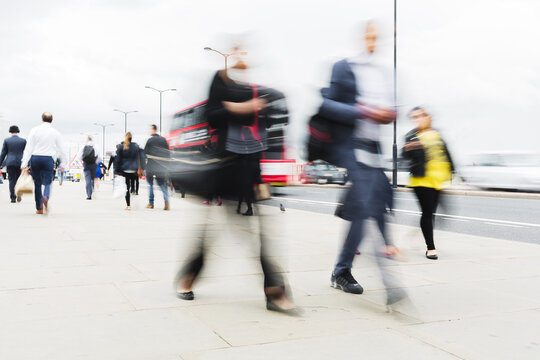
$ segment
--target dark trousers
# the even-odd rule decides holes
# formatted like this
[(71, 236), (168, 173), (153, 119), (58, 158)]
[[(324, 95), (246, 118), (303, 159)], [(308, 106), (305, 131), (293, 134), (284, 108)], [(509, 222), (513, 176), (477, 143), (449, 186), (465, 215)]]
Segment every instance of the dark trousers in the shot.
[[(264, 287), (281, 287), (286, 292), (288, 291), (285, 276), (281, 273), (283, 272), (277, 264), (272, 256), (270, 256), (268, 248), (271, 244), (271, 239), (267, 239), (265, 228), (273, 224), (268, 225), (264, 215), (259, 215), (258, 223), (259, 225), (260, 249), (260, 260), (262, 269), (264, 276)], [(208, 240), (208, 226), (208, 222), (202, 221), (203, 226), (199, 231), (198, 237), (200, 242), (198, 246), (191, 255), (186, 263), (180, 270), (177, 275), (177, 280), (181, 280), (189, 277), (195, 280), (203, 268), (206, 250), (206, 244)], [(230, 214), (231, 208), (227, 201), (224, 202), (228, 216), (234, 216)], [(225, 226), (228, 220), (225, 220)]]
[[(43, 203), (43, 198), (44, 196), (50, 199), (50, 192), (51, 184), (53, 180), (54, 176), (54, 159), (50, 156), (46, 156), (32, 155), (30, 161), (31, 173), (34, 181), (35, 189), (35, 201), (37, 210), (41, 210)], [(43, 193), (42, 192), (42, 186), (44, 186)]]
[(383, 237), (386, 245), (391, 245), (385, 230), (385, 214), (387, 206), (391, 206), (392, 199), (392, 191), (389, 183), (382, 169), (373, 168), (357, 163), (354, 158), (349, 158), (346, 162), (350, 180), (352, 181), (351, 187), (348, 191), (342, 211), (344, 219), (351, 221), (350, 229), (345, 239), (345, 243), (338, 257), (334, 270), (335, 275), (351, 269), (356, 252), (364, 236), (364, 231), (365, 221), (370, 218), (374, 218)]
[(413, 187), (414, 191), (418, 199), (421, 209), (422, 213), (420, 223), (420, 225), (428, 250), (435, 250), (434, 240), (433, 235), (433, 228), (434, 214), (436, 211), (439, 201), (440, 191), (433, 188), (421, 187)]
[(248, 210), (251, 209), (254, 201), (254, 185), (262, 183), (260, 165), (261, 153), (255, 153), (251, 154), (239, 155), (237, 162), (239, 178), (238, 182), (239, 186), (238, 192), (239, 196), (237, 209), (240, 209), (242, 201), (245, 201), (248, 207)]
[(7, 166), (7, 172), (9, 179), (9, 184), (10, 198), (12, 201), (16, 200), (16, 195), (14, 190), (15, 186), (16, 183), (21, 173), (21, 171), (20, 166)]
[(97, 164), (90, 164), (86, 165), (85, 163), (84, 168), (84, 174), (86, 186), (86, 193), (88, 198), (91, 198), (94, 186), (94, 179), (97, 169)]
[(136, 177), (132, 178), (131, 183), (131, 193), (138, 195), (139, 187), (139, 179), (137, 175)]
[(125, 198), (127, 207), (128, 206), (130, 206), (130, 194), (132, 191), (133, 187), (135, 183), (135, 179), (138, 179), (138, 174), (136, 173), (125, 173), (124, 175), (126, 183), (126, 193)]

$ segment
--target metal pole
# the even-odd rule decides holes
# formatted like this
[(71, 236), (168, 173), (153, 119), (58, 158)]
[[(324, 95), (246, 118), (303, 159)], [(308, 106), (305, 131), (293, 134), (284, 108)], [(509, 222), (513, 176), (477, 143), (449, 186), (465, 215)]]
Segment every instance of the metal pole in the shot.
[(127, 112), (124, 113), (125, 119), (125, 129), (124, 133), (127, 133)]
[[(394, 67), (393, 71), (394, 89), (394, 107), (397, 112), (397, 0), (394, 0)], [(393, 169), (392, 184), (394, 188), (397, 188), (397, 118), (393, 125)]]
[(162, 133), (162, 95), (163, 91), (159, 91), (160, 97), (160, 114), (159, 131), (160, 136)]

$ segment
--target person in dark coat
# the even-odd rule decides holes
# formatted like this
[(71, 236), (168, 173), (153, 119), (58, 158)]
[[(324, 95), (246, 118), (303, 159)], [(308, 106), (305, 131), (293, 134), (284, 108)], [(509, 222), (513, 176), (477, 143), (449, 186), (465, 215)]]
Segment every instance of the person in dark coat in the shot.
[[(213, 189), (213, 194), (220, 194), (227, 199), (238, 199), (240, 192), (245, 191), (246, 186), (252, 188), (256, 179), (252, 167), (259, 166), (258, 162), (261, 152), (267, 148), (266, 126), (258, 115), (266, 107), (266, 101), (258, 97), (258, 88), (241, 81), (236, 81), (231, 78), (229, 71), (246, 69), (246, 65), (240, 61), (231, 69), (227, 69), (217, 72), (211, 84), (206, 115), (211, 127), (219, 131), (218, 143), (216, 149), (216, 158), (225, 159), (231, 159), (232, 165), (210, 179), (216, 182), (217, 189)], [(268, 256), (267, 249), (271, 240), (265, 238), (263, 216), (255, 212), (259, 217), (260, 260), (264, 276), (264, 292), (266, 296), (266, 306), (268, 310), (277, 311), (289, 314), (297, 313), (299, 311), (291, 301), (289, 289), (282, 271), (275, 262), (275, 258)], [(195, 282), (202, 269), (205, 250), (206, 229), (202, 231), (200, 243), (178, 274), (177, 297), (186, 300), (194, 300), (194, 295), (192, 289)], [(238, 184), (242, 185), (239, 189)]]
[[(392, 189), (384, 173), (381, 159), (380, 126), (394, 122), (397, 114), (392, 107), (391, 89), (383, 68), (377, 64), (373, 55), (376, 48), (377, 32), (373, 24), (367, 24), (365, 34), (366, 50), (357, 56), (339, 61), (333, 65), (330, 87), (322, 92), (323, 102), (319, 110), (319, 115), (329, 120), (332, 124), (334, 136), (330, 162), (338, 166), (347, 168), (352, 185), (348, 191), (341, 212), (341, 217), (351, 222), (351, 226), (337, 260), (331, 276), (331, 285), (348, 293), (363, 294), (363, 288), (352, 275), (351, 270), (356, 252), (364, 236), (366, 219), (373, 218), (377, 223), (385, 243), (385, 253), (396, 256), (397, 250), (390, 241), (386, 233), (384, 216), (388, 208), (392, 209)], [(404, 294), (394, 294), (388, 291), (388, 305), (402, 298)], [(383, 272), (383, 280), (387, 288), (391, 290), (393, 281), (387, 272)]]
[(131, 210), (130, 194), (135, 179), (137, 179), (144, 168), (144, 155), (138, 144), (132, 142), (132, 134), (128, 131), (125, 136), (125, 140), (117, 147), (116, 155), (114, 160), (115, 176), (120, 175), (125, 177), (127, 191), (125, 196), (126, 204), (125, 210)]
[(4, 140), (0, 158), (0, 168), (6, 166), (9, 179), (9, 187), (11, 203), (14, 203), (22, 199), (16, 195), (14, 189), (17, 181), (21, 173), (21, 166), (24, 150), (26, 146), (26, 140), (18, 136), (19, 130), (18, 126), (12, 125), (9, 129), (10, 137)]
[(164, 202), (164, 210), (169, 210), (170, 208), (167, 184), (167, 168), (165, 164), (170, 157), (169, 146), (166, 139), (158, 134), (157, 133), (157, 125), (151, 125), (151, 136), (147, 141), (144, 150), (147, 159), (146, 166), (146, 179), (149, 185), (149, 202), (146, 207), (146, 208), (154, 209), (154, 191), (153, 189), (154, 177), (163, 194)]

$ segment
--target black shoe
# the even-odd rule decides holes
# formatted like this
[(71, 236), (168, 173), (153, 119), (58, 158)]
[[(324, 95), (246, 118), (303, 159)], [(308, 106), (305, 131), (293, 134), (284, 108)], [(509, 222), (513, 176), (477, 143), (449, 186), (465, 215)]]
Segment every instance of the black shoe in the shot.
[(253, 212), (252, 208), (248, 208), (246, 212), (241, 215), (245, 216), (253, 216)]
[(426, 258), (427, 258), (431, 260), (438, 260), (438, 256), (437, 254), (433, 255), (428, 255), (427, 250), (425, 254)]
[(86, 200), (91, 200), (92, 198), (91, 197), (87, 197)]
[(12, 199), (11, 202), (12, 203), (16, 203), (16, 200)]
[(356, 294), (362, 294), (363, 290), (362, 286), (355, 280), (350, 271), (351, 270), (347, 270), (342, 272), (338, 275), (332, 274), (331, 280), (331, 284), (334, 288), (343, 290), (344, 292)]
[(183, 300), (194, 300), (194, 294), (192, 291), (186, 292), (178, 292), (177, 290), (177, 297)]

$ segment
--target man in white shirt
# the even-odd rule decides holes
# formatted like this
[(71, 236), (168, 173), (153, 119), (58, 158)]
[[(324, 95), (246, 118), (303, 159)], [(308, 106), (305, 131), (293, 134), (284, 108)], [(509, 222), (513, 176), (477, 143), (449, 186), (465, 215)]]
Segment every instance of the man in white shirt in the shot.
[(78, 158), (83, 162), (83, 170), (86, 184), (86, 188), (87, 200), (91, 200), (94, 187), (94, 180), (96, 175), (97, 169), (97, 165), (102, 161), (97, 149), (94, 144), (91, 136), (88, 136), (86, 145), (80, 150), (78, 154)]
[[(31, 129), (23, 156), (21, 167), (23, 169), (29, 167), (34, 180), (35, 190), (36, 214), (42, 214), (47, 211), (48, 202), (50, 198), (50, 189), (54, 176), (54, 158), (55, 154), (60, 160), (60, 168), (64, 169), (67, 159), (60, 133), (55, 129), (51, 125), (53, 118), (52, 114), (46, 112), (42, 114), (42, 124)], [(45, 187), (42, 193), (42, 186)]]

